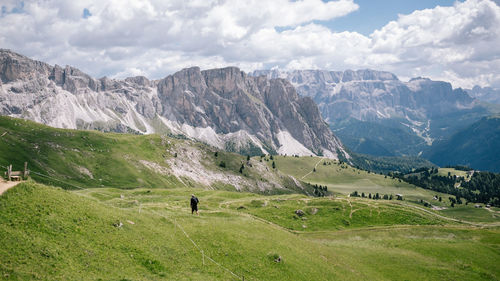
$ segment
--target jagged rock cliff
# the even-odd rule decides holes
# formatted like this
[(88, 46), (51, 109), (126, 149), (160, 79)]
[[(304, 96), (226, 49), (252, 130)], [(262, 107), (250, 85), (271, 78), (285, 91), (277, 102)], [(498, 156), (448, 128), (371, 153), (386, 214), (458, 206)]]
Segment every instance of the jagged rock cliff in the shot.
[(339, 153), (348, 158), (339, 140), (335, 137), (321, 117), (319, 110), (311, 98), (299, 96), (292, 85), (287, 80), (248, 76), (237, 68), (232, 67), (202, 71), (196, 67), (182, 70), (161, 80), (151, 81), (141, 76), (118, 80), (106, 78), (96, 79), (73, 67), (51, 66), (45, 63), (33, 60), (8, 50), (0, 50), (0, 114), (24, 118), (56, 127), (142, 133), (164, 133), (181, 134), (223, 149), (252, 154), (276, 152), (281, 154), (320, 155), (337, 158)]
[(475, 86), (471, 89), (467, 89), (466, 91), (470, 96), (479, 100), (485, 102), (496, 104), (500, 104), (500, 89), (490, 88), (492, 87), (485, 87)]
[(323, 114), (326, 119), (333, 122), (340, 121), (350, 117), (365, 121), (396, 117), (418, 121), (425, 119), (429, 116), (438, 116), (447, 114), (458, 109), (471, 108), (475, 105), (474, 99), (461, 89), (452, 89), (450, 83), (422, 78), (415, 78), (407, 82), (402, 82), (392, 73), (372, 70), (344, 71), (298, 70), (287, 72), (273, 70), (269, 71), (255, 71), (253, 75), (265, 75), (271, 78), (283, 78), (290, 81), (301, 95), (311, 97), (318, 103)]
[(450, 83), (439, 81), (434, 81), (424, 78), (415, 78), (407, 82), (400, 81), (394, 74), (382, 71), (366, 70), (350, 71), (297, 70), (291, 71), (265, 70), (252, 72), (254, 76), (264, 75), (269, 78), (283, 78), (288, 80), (294, 85), (301, 96), (311, 97), (318, 105), (323, 117), (348, 146), (358, 152), (385, 155), (414, 155), (424, 150), (436, 140), (440, 140), (448, 137), (464, 126), (471, 123), (488, 114), (485, 109), (480, 106), (477, 100), (473, 99), (463, 89), (453, 89)]

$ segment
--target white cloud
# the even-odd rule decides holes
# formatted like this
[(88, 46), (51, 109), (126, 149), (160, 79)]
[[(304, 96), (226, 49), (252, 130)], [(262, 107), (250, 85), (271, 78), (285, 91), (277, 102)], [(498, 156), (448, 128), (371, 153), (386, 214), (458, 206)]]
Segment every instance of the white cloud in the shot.
[(500, 73), (498, 66), (500, 55), (500, 49), (496, 47), (500, 45), (500, 9), (494, 2), (486, 0), (471, 0), (463, 2), (456, 2), (453, 7), (441, 7), (413, 12), (412, 14), (400, 16), (398, 20), (390, 23), (371, 34), (372, 44), (372, 56), (395, 54), (398, 60), (387, 64), (386, 68), (405, 76), (414, 74), (450, 80), (457, 86), (469, 87), (473, 84), (494, 85), (500, 88)]
[[(242, 1), (230, 0), (142, 0), (90, 0), (74, 1), (54, 0), (26, 1), (23, 8), (20, 1), (7, 0), (3, 6), (7, 12), (0, 15), (0, 46), (51, 63), (74, 65), (95, 76), (107, 75), (112, 77), (141, 74), (154, 78), (159, 78), (185, 67), (196, 65), (206, 68), (236, 65), (247, 71), (276, 66), (283, 68), (316, 68), (336, 70), (366, 68), (389, 70), (403, 77), (422, 76), (452, 81), (455, 86), (470, 86), (474, 84), (500, 86), (500, 18), (500, 8), (492, 0), (471, 0), (456, 3), (451, 7), (438, 7), (402, 15), (368, 37), (355, 32), (335, 32), (313, 21), (334, 19), (355, 11), (359, 7), (351, 0), (341, 0), (326, 2), (319, 0), (290, 1), (286, 0), (265, 1), (253, 0)], [(91, 13), (84, 18), (84, 8)]]

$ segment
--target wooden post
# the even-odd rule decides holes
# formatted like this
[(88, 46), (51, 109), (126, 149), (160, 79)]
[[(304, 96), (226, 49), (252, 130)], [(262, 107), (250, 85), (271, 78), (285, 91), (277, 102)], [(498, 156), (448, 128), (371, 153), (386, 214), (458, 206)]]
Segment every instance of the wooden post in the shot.
[(28, 175), (27, 164), (29, 163), (25, 162), (24, 161), (24, 165), (23, 178), (26, 179)]
[(10, 181), (11, 179), (12, 165), (10, 165), (8, 166), (7, 175), (7, 181)]

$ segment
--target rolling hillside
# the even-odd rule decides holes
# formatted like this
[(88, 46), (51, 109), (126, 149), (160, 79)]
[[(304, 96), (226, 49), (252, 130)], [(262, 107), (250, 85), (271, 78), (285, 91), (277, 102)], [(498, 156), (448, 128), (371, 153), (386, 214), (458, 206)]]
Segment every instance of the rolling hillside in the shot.
[[(124, 190), (109, 188), (68, 191), (29, 182), (14, 187), (0, 197), (0, 274), (4, 280), (240, 280), (314, 280), (444, 280), (496, 280), (500, 275), (498, 266), (500, 237), (498, 228), (478, 228), (454, 222), (417, 208), (383, 200), (375, 202), (371, 200), (351, 198), (326, 199), (292, 195), (269, 196), (221, 191), (199, 190), (195, 191), (201, 202), (200, 216), (191, 216), (186, 203), (193, 188)], [(300, 217), (294, 213), (299, 207), (306, 213)]]
[(337, 160), (319, 157), (265, 156), (246, 157), (238, 154), (225, 152), (204, 144), (186, 139), (155, 135), (135, 135), (61, 129), (52, 128), (29, 121), (7, 117), (0, 117), (0, 165), (4, 167), (13, 163), (14, 170), (20, 169), (25, 160), (32, 171), (31, 175), (36, 181), (69, 189), (112, 187), (124, 189), (142, 188), (164, 188), (197, 187), (208, 189), (219, 189), (233, 191), (247, 191), (265, 194), (299, 193), (314, 196), (314, 185), (326, 186), (328, 190), (327, 194), (336, 193), (345, 195), (355, 191), (368, 193), (393, 194), (403, 194), (409, 201), (430, 200), (436, 193), (385, 176), (357, 169)]
[(305, 182), (315, 185), (327, 186), (329, 191), (341, 194), (346, 195), (354, 191), (363, 192), (368, 196), (369, 193), (392, 194), (404, 194), (408, 200), (430, 200), (437, 193), (425, 189), (419, 188), (404, 182), (382, 175), (354, 168), (345, 163), (324, 158), (312, 157), (294, 157), (274, 156), (275, 165), (278, 170), (285, 174), (290, 175)]

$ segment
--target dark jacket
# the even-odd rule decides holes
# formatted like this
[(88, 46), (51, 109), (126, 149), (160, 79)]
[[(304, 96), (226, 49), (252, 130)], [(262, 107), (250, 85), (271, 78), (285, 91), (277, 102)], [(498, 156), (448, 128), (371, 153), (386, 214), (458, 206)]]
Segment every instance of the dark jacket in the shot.
[(192, 207), (193, 206), (197, 206), (197, 205), (199, 202), (198, 198), (194, 196), (192, 196), (191, 199), (190, 203)]

